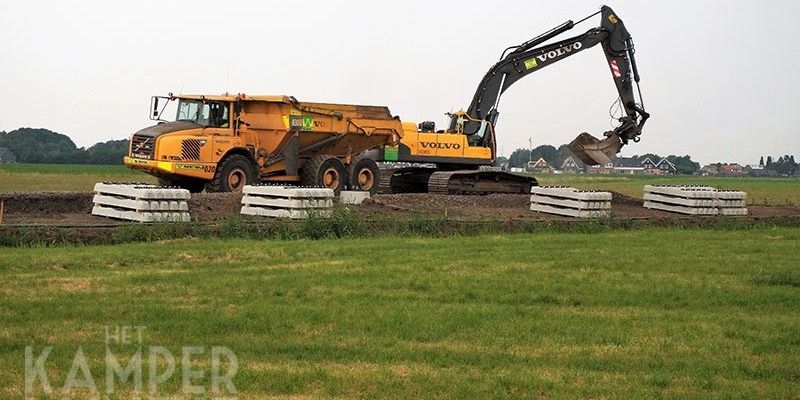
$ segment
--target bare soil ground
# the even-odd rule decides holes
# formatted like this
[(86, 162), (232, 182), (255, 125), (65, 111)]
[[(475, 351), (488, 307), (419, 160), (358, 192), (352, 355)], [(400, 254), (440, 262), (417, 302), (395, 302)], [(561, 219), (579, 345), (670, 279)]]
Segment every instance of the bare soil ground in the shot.
[[(358, 214), (367, 219), (384, 219), (446, 216), (458, 220), (499, 220), (506, 221), (526, 219), (557, 220), (567, 220), (571, 218), (535, 213), (528, 210), (529, 195), (498, 194), (483, 196), (457, 196), (426, 194), (380, 194), (358, 206), (353, 206)], [(93, 193), (83, 192), (29, 192), (0, 194), (0, 198), (4, 201), (3, 224), (86, 225), (114, 225), (120, 221), (91, 215)], [(188, 206), (193, 219), (202, 223), (225, 219), (239, 214), (241, 194), (220, 193), (193, 194)], [(643, 219), (684, 219), (693, 217), (643, 208), (641, 200), (614, 192), (612, 204), (612, 214), (618, 218)], [(750, 214), (747, 218), (756, 219), (800, 216), (800, 206), (748, 206)]]

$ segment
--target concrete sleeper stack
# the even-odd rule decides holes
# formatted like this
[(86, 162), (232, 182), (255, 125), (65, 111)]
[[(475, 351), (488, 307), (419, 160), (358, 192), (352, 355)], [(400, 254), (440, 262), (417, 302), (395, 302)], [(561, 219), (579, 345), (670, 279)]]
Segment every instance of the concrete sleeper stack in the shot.
[(310, 216), (330, 217), (333, 205), (334, 191), (328, 188), (307, 188), (261, 185), (249, 185), (244, 187), (243, 192), (241, 214), (280, 218), (304, 219)]
[(572, 187), (550, 186), (538, 186), (531, 189), (531, 195), (530, 199), (531, 203), (530, 210), (543, 213), (582, 218), (602, 218), (610, 216), (612, 196), (610, 192), (591, 191), (579, 190)]
[(189, 191), (184, 189), (161, 187), (155, 185), (122, 183), (97, 183), (94, 188), (95, 194), (93, 201), (92, 215), (141, 222), (190, 222), (187, 200), (191, 197)]

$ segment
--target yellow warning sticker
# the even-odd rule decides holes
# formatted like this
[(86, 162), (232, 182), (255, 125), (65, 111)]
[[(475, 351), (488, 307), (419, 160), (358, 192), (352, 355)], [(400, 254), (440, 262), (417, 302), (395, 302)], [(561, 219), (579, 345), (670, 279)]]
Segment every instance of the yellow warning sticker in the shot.
[(174, 172), (174, 164), (170, 162), (165, 162), (159, 161), (157, 164), (157, 168), (166, 171), (170, 172)]
[(532, 59), (525, 60), (524, 63), (526, 69), (530, 69), (534, 68), (538, 66), (538, 64), (535, 58), (530, 58)]
[(618, 23), (618, 19), (612, 14), (609, 14), (608, 18), (609, 20), (612, 24), (616, 24)]

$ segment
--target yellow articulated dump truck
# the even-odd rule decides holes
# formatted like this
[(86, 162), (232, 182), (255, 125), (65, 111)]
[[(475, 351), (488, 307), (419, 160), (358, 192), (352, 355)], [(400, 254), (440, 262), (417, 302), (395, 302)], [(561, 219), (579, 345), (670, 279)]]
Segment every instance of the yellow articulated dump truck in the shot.
[[(379, 170), (376, 161), (358, 154), (370, 149), (397, 145), (403, 134), (402, 122), (385, 107), (300, 102), (289, 96), (247, 96), (243, 94), (215, 96), (170, 95), (165, 97), (154, 96), (151, 101), (152, 119), (159, 122), (131, 135), (129, 154), (123, 160), (127, 166), (156, 176), (163, 185), (178, 186), (197, 192), (204, 190), (214, 192), (241, 191), (244, 185), (262, 182), (287, 183), (332, 188), (337, 193), (347, 187), (357, 190), (376, 192), (379, 184)], [(169, 121), (162, 118), (170, 102), (178, 102), (175, 118)]]

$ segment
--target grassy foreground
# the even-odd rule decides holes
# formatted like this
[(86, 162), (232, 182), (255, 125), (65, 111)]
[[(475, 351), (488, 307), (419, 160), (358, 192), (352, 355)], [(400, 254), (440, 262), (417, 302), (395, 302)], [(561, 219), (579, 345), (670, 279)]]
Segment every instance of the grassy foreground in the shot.
[[(105, 327), (145, 325), (143, 346), (163, 346), (177, 355), (179, 372), (181, 346), (226, 346), (237, 355), (239, 369), (234, 381), (239, 398), (630, 398), (796, 398), (800, 393), (800, 228), (779, 228), (734, 231), (653, 229), (592, 234), (546, 234), (437, 238), (391, 238), (307, 241), (184, 240), (130, 245), (57, 248), (0, 249), (0, 398), (21, 397), (24, 386), (24, 348), (31, 345), (36, 355), (46, 346), (55, 346), (45, 367), (57, 395), (80, 345), (100, 391), (105, 390)], [(179, 373), (159, 388), (159, 395), (182, 394)], [(198, 358), (207, 375), (194, 383), (208, 387), (208, 353)], [(128, 398), (132, 385), (118, 385), (111, 398)], [(131, 356), (136, 346), (113, 345), (116, 353)]]

